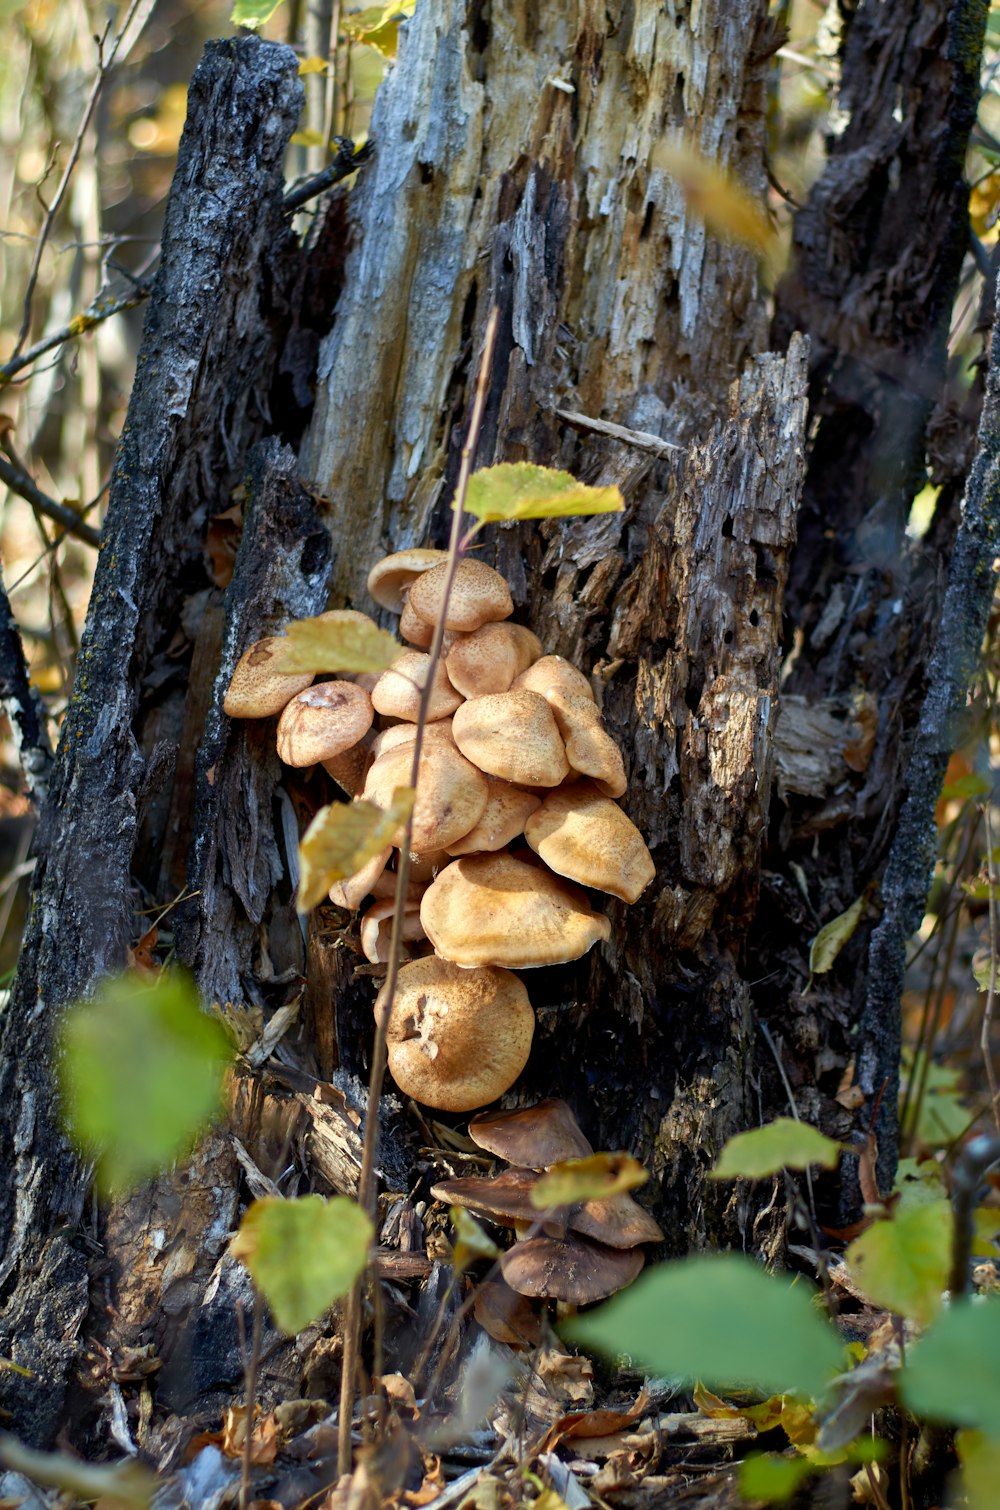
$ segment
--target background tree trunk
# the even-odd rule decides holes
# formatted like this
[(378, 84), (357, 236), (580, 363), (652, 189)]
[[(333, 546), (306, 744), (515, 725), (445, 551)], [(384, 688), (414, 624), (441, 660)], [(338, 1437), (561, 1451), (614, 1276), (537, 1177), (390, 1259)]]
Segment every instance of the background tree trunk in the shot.
[[(673, 1252), (721, 1241), (775, 1254), (785, 1216), (769, 1192), (717, 1190), (704, 1175), (730, 1133), (787, 1110), (786, 1076), (800, 1114), (841, 1138), (864, 1126), (883, 1083), (884, 1158), (892, 1162), (892, 992), (866, 994), (863, 932), (821, 987), (806, 995), (810, 934), (879, 881), (892, 840), (939, 598), (915, 575), (912, 601), (897, 580), (903, 516), (943, 373), (943, 335), (964, 233), (960, 160), (974, 103), (983, 3), (860, 6), (845, 36), (845, 100), (853, 122), (800, 223), (801, 258), (781, 297), (777, 353), (767, 351), (766, 303), (750, 253), (709, 238), (651, 152), (676, 127), (759, 194), (765, 185), (765, 84), (775, 36), (763, 0), (708, 0), (680, 21), (649, 0), (610, 22), (601, 7), (557, 0), (538, 16), (513, 0), (483, 6), (421, 0), (375, 108), (376, 159), (346, 202), (336, 196), (302, 258), (281, 215), (281, 159), (301, 101), (291, 52), (250, 38), (214, 46), (197, 72), (77, 681), (45, 812), (33, 910), (15, 994), (0, 1027), (0, 1201), (7, 1238), (0, 1351), (33, 1369), (32, 1380), (0, 1372), (0, 1395), (22, 1437), (50, 1439), (62, 1419), (82, 1323), (115, 1356), (150, 1345), (165, 1365), (157, 1400), (189, 1422), (213, 1411), (240, 1374), (232, 1308), (242, 1282), (221, 1253), (239, 1208), (239, 1159), (250, 1189), (281, 1172), (293, 1147), (299, 1189), (354, 1189), (373, 994), (340, 916), (318, 908), (304, 943), (291, 906), (296, 829), (327, 792), (319, 778), (280, 771), (265, 729), (231, 732), (219, 706), (236, 655), (258, 635), (324, 604), (366, 606), (364, 575), (381, 552), (443, 536), (482, 327), (494, 303), (502, 323), (479, 462), (529, 458), (623, 487), (623, 516), (492, 531), (488, 548), (543, 643), (591, 671), (630, 771), (627, 807), (654, 850), (658, 880), (634, 909), (612, 906), (613, 940), (576, 966), (530, 975), (539, 1037), (515, 1099), (565, 1093), (596, 1145), (633, 1148), (657, 1176), (650, 1196)], [(212, 1138), (193, 1165), (82, 1227), (87, 1174), (61, 1141), (53, 1115), (49, 1045), (57, 1009), (125, 960), (136, 903), (172, 901), (186, 882), (199, 894), (175, 909), (177, 947), (210, 998), (276, 1023), (235, 1079), (232, 1131)], [(262, 1392), (328, 1386), (332, 1346), (320, 1333), (270, 1352)], [(206, 525), (245, 478), (248, 502), (235, 573), (224, 597), (205, 564)], [(412, 1189), (411, 1126), (388, 1099), (381, 1162), (388, 1191)], [(937, 196), (918, 237), (873, 234), (889, 182), (893, 208)], [(680, 445), (668, 455), (605, 438), (559, 410), (615, 421)], [(179, 1440), (176, 1420), (139, 1403), (137, 1439), (163, 1459)], [(807, 782), (793, 727), (807, 700), (826, 718), (806, 733), (815, 764)], [(867, 1103), (851, 1114), (833, 1098), (852, 1057)], [(321, 335), (316, 402), (305, 438), (309, 356)], [(782, 648), (795, 652), (785, 712), (777, 723)], [(875, 752), (850, 760), (874, 708)], [(859, 527), (869, 517), (892, 524), (886, 547)], [(806, 459), (807, 529), (793, 554)], [(924, 278), (911, 301), (907, 253), (911, 246)], [(809, 382), (822, 424), (807, 447)], [(844, 380), (858, 412), (841, 437)], [(88, 1285), (87, 1242), (106, 1250)], [(839, 1210), (856, 1199), (849, 1186), (826, 1197)], [(919, 401), (904, 391), (919, 360)], [(843, 206), (868, 206), (857, 229)]]

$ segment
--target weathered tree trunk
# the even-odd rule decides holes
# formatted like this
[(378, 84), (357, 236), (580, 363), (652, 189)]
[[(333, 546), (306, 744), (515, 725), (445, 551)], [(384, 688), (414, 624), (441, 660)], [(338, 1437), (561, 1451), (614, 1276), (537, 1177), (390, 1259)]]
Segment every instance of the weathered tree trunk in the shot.
[[(652, 1198), (674, 1251), (719, 1241), (776, 1252), (784, 1215), (776, 1203), (715, 1188), (704, 1177), (726, 1136), (788, 1107), (761, 1018), (803, 1116), (842, 1137), (863, 1125), (889, 1065), (891, 999), (865, 1017), (861, 941), (822, 990), (806, 998), (808, 936), (881, 875), (900, 811), (905, 753), (896, 736), (914, 724), (939, 599), (929, 592), (896, 615), (892, 565), (848, 559), (846, 539), (886, 493), (878, 466), (898, 423), (891, 399), (909, 368), (842, 349), (835, 314), (876, 266), (866, 325), (925, 366), (888, 499), (894, 543), (941, 372), (940, 324), (954, 291), (962, 223), (960, 179), (983, 4), (860, 6), (845, 41), (845, 95), (872, 150), (854, 166), (898, 163), (898, 196), (939, 194), (940, 216), (918, 238), (925, 293), (902, 302), (892, 256), (907, 239), (840, 232), (844, 211), (829, 215), (838, 276), (817, 292), (806, 256), (783, 297), (779, 354), (767, 351), (766, 305), (750, 253), (709, 238), (651, 152), (675, 128), (758, 192), (765, 186), (765, 79), (774, 42), (765, 0), (707, 0), (689, 13), (638, 0), (622, 18), (574, 0), (543, 8), (421, 0), (375, 108), (376, 158), (346, 202), (337, 200), (301, 262), (281, 212), (281, 156), (300, 104), (293, 54), (253, 39), (213, 46), (197, 74), (82, 655), (46, 810), (32, 917), (16, 991), (0, 1028), (0, 1211), (7, 1235), (0, 1351), (33, 1369), (32, 1380), (0, 1371), (0, 1395), (20, 1435), (43, 1441), (59, 1426), (82, 1323), (113, 1353), (149, 1345), (166, 1365), (160, 1403), (194, 1418), (239, 1376), (232, 1306), (240, 1284), (218, 1259), (239, 1207), (239, 1157), (251, 1186), (280, 1172), (293, 1146), (300, 1188), (353, 1190), (371, 1029), (371, 980), (357, 973), (342, 918), (318, 908), (304, 945), (291, 905), (296, 826), (321, 787), (280, 770), (265, 731), (230, 731), (219, 705), (235, 656), (259, 634), (327, 602), (365, 607), (364, 575), (380, 552), (443, 537), (483, 322), (495, 303), (502, 320), (479, 462), (528, 458), (623, 487), (623, 516), (493, 531), (488, 547), (543, 642), (591, 671), (630, 771), (627, 807), (654, 850), (658, 879), (636, 908), (612, 907), (613, 940), (578, 965), (531, 975), (538, 1039), (517, 1097), (565, 1093), (596, 1144), (631, 1147), (655, 1173)], [(164, 1179), (99, 1219), (106, 1259), (90, 1294), (82, 1222), (87, 1175), (62, 1142), (54, 1117), (49, 1046), (57, 1009), (125, 960), (138, 881), (144, 901), (170, 902), (187, 882), (198, 895), (176, 909), (176, 944), (211, 999), (270, 1014), (303, 995), (295, 1044), (253, 1050), (234, 1091), (233, 1124), (247, 1155), (220, 1132), (187, 1173)], [(818, 778), (807, 788), (778, 718), (781, 653), (795, 647), (803, 697), (830, 703)], [(883, 392), (848, 432), (852, 465), (832, 467), (823, 429), (843, 412), (821, 373), (870, 361)], [(234, 576), (223, 598), (203, 560), (206, 523), (245, 478), (249, 503)], [(857, 680), (876, 702), (880, 732), (868, 767), (856, 771), (831, 733)], [(325, 1394), (330, 1347), (318, 1331), (264, 1374), (264, 1398), (307, 1371)], [(381, 1160), (389, 1190), (408, 1191), (404, 1123), (389, 1102)], [(683, 448), (667, 455), (602, 437), (561, 409), (651, 432)], [(284, 442), (301, 436), (309, 345), (325, 332), (314, 412), (297, 462)], [(901, 97), (915, 130), (941, 139), (931, 174), (918, 143), (889, 130)], [(832, 1098), (852, 1055), (869, 1105), (852, 1115)], [(799, 234), (820, 253), (820, 211), (843, 164), (835, 157)], [(140, 1443), (165, 1455), (178, 1432), (138, 1407)], [(877, 630), (871, 664), (856, 636), (863, 604)], [(824, 427), (806, 447), (810, 370)], [(793, 551), (808, 450), (808, 528)], [(950, 15), (965, 23), (961, 55), (947, 41)], [(821, 518), (844, 540), (831, 561)], [(823, 638), (825, 600), (842, 606)]]

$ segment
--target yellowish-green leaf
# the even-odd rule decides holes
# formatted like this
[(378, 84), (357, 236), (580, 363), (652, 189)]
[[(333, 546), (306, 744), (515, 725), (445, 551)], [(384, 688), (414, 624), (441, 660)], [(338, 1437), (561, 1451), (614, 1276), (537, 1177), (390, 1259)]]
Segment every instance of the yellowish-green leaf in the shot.
[(253, 30), (257, 30), (267, 22), (279, 7), (281, 0), (235, 0), (230, 17), (231, 24)]
[(809, 967), (812, 974), (822, 974), (829, 971), (843, 948), (853, 935), (862, 915), (864, 907), (864, 898), (862, 894), (847, 910), (822, 927), (812, 940), (810, 946)]
[[(995, 1433), (991, 1436), (978, 1431), (964, 1430), (957, 1434), (956, 1445), (961, 1466), (960, 1481), (962, 1496), (960, 1503), (968, 1510), (996, 1510), (1000, 1480), (1000, 1437)], [(948, 1504), (956, 1503), (956, 1497), (949, 1495)]]
[(734, 176), (706, 157), (690, 143), (663, 142), (654, 147), (650, 165), (666, 170), (678, 184), (690, 211), (703, 220), (708, 231), (720, 240), (739, 243), (748, 247), (762, 259), (774, 259), (778, 245), (777, 235), (763, 206)]
[[(326, 73), (328, 66), (328, 60), (318, 55), (313, 55), (300, 60), (298, 67), (298, 75), (303, 76)], [(323, 139), (319, 132), (315, 133), (319, 138), (317, 145), (321, 144)]]
[(718, 1180), (739, 1178), (758, 1179), (776, 1173), (785, 1168), (802, 1170), (815, 1165), (834, 1169), (840, 1156), (842, 1146), (807, 1123), (782, 1117), (764, 1127), (733, 1136), (723, 1148), (711, 1177)]
[(1000, 1298), (963, 1298), (944, 1312), (922, 1339), (907, 1348), (906, 1363), (898, 1379), (906, 1405), (922, 1418), (984, 1431), (1000, 1441), (1000, 1369), (996, 1366), (1000, 1353)]
[(648, 1171), (629, 1153), (605, 1153), (601, 1152), (584, 1158), (564, 1161), (551, 1166), (532, 1188), (529, 1196), (532, 1206), (539, 1210), (604, 1198), (639, 1187), (649, 1179)]
[(341, 16), (340, 23), (341, 31), (350, 39), (374, 47), (386, 58), (395, 58), (398, 47), (398, 31), (400, 23), (412, 15), (415, 8), (415, 0), (391, 0), (388, 4), (368, 8)]
[(740, 1490), (746, 1500), (782, 1504), (791, 1499), (802, 1483), (816, 1472), (816, 1468), (802, 1456), (791, 1457), (775, 1453), (754, 1452), (748, 1455), (740, 1465), (739, 1474)]
[(1000, 1211), (995, 1207), (982, 1206), (975, 1209), (972, 1246), (971, 1251), (973, 1256), (993, 1259), (997, 1258), (998, 1237), (1000, 1237)]
[(790, 1441), (800, 1448), (812, 1444), (817, 1434), (818, 1428), (812, 1407), (787, 1394), (772, 1395), (762, 1402), (733, 1405), (722, 1399), (698, 1383), (693, 1390), (694, 1403), (702, 1413), (712, 1418), (731, 1419), (742, 1418), (748, 1420), (762, 1433), (781, 1427)]
[(289, 623), (284, 635), (274, 640), (272, 670), (282, 673), (377, 673), (390, 668), (405, 649), (391, 634), (372, 623), (361, 620), (336, 620), (321, 616)]
[(866, 1295), (877, 1304), (925, 1327), (938, 1314), (949, 1274), (953, 1223), (951, 1206), (946, 1200), (900, 1207), (891, 1220), (878, 1220), (849, 1246), (846, 1257), (854, 1278)]
[(324, 147), (326, 139), (323, 133), (313, 128), (307, 128), (292, 134), (290, 140), (293, 145), (305, 147)]
[(334, 883), (353, 875), (378, 854), (394, 843), (400, 826), (405, 823), (412, 809), (415, 795), (413, 788), (396, 788), (388, 810), (364, 801), (333, 804), (320, 809), (302, 838), (299, 854), (300, 876), (297, 899), (297, 909), (304, 913), (321, 901)]
[(553, 1488), (544, 1488), (531, 1504), (531, 1510), (568, 1510), (565, 1500)]
[(102, 982), (93, 998), (71, 1009), (62, 1023), (58, 1061), (65, 1112), (71, 1137), (86, 1153), (96, 1154), (98, 1184), (105, 1193), (123, 1194), (188, 1152), (198, 1134), (222, 1111), (222, 1075), (232, 1053), (222, 1024), (202, 1010), (195, 986), (181, 971), (163, 971), (153, 975), (128, 974)]
[(485, 1259), (493, 1262), (500, 1257), (500, 1251), (468, 1210), (456, 1206), (451, 1213), (451, 1219), (455, 1234), (452, 1256), (453, 1266), (456, 1273), (462, 1273), (474, 1262)]
[(935, 1203), (947, 1198), (941, 1166), (934, 1160), (929, 1159), (919, 1160), (907, 1158), (898, 1162), (893, 1191), (900, 1196), (899, 1207), (905, 1207)]
[[(4, 1433), (0, 1446), (0, 1463), (31, 1480), (33, 1484), (60, 1490), (59, 1504), (98, 1503), (116, 1510), (147, 1510), (160, 1482), (152, 1470), (134, 1460), (126, 1459), (113, 1464), (84, 1462), (72, 1453), (60, 1451), (43, 1452), (18, 1441), (13, 1434)], [(32, 1494), (31, 1502), (18, 1493), (15, 1501), (4, 1497), (4, 1504), (53, 1503), (48, 1495), (43, 1499)]]
[(623, 496), (617, 486), (593, 487), (580, 482), (567, 472), (526, 463), (504, 463), (477, 471), (470, 477), (464, 510), (485, 523), (519, 519), (588, 515), (623, 511)]
[(347, 1197), (310, 1195), (296, 1199), (266, 1198), (254, 1202), (246, 1212), (230, 1248), (233, 1255), (243, 1261), (270, 1308), (277, 1325), (289, 1335), (294, 1335), (326, 1312), (334, 1302), (347, 1294), (364, 1268), (374, 1236), (371, 1220), (355, 1201)]

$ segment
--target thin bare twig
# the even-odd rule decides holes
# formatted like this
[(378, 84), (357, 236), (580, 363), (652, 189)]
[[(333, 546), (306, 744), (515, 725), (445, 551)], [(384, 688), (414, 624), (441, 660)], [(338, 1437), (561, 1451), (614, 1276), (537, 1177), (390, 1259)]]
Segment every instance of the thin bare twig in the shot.
[(21, 326), (13, 354), (16, 358), (23, 348), (31, 327), (33, 300), (43, 253), (57, 215), (67, 192), (82, 149), (83, 143), (103, 86), (134, 19), (145, 0), (132, 0), (120, 30), (114, 38), (106, 58), (103, 50), (109, 27), (97, 40), (98, 56), (97, 73), (61, 178), (52, 202), (46, 209), (37, 240), (24, 297)]
[(100, 532), (80, 518), (72, 508), (51, 498), (41, 490), (27, 472), (4, 456), (0, 456), (0, 480), (12, 491), (27, 501), (36, 510), (64, 527), (66, 531), (95, 548), (100, 545)]
[[(465, 498), (485, 406), (499, 315), (494, 307), (486, 324), (472, 409), (455, 492), (442, 606), (436, 621), (419, 708), (410, 775), (410, 786), (417, 787), (424, 732), (437, 666), (441, 656), (449, 598), (460, 553)], [(405, 825), (396, 880), (393, 922), (383, 1006), (376, 1016), (358, 1193), (359, 1204), (375, 1220), (375, 1161), (377, 1148), (378, 1110), (385, 1075), (387, 1030), (400, 969), (403, 921), (409, 876), (413, 810)], [(346, 1307), (338, 1432), (338, 1472), (341, 1477), (350, 1471), (354, 1386), (360, 1352), (361, 1306), (364, 1276), (355, 1283)]]
[(256, 1401), (257, 1379), (261, 1348), (262, 1326), (262, 1304), (259, 1293), (255, 1290), (250, 1354), (246, 1370), (246, 1402), (245, 1435), (241, 1465), (240, 1496), (239, 1500), (240, 1510), (249, 1510), (252, 1485), (252, 1454), (253, 1424)]
[(9, 383), (14, 376), (49, 351), (85, 333), (116, 314), (127, 311), (139, 305), (148, 297), (149, 287), (141, 285), (131, 292), (116, 299), (110, 299), (106, 293), (100, 293), (87, 310), (73, 317), (66, 325), (44, 337), (0, 367), (0, 387)]

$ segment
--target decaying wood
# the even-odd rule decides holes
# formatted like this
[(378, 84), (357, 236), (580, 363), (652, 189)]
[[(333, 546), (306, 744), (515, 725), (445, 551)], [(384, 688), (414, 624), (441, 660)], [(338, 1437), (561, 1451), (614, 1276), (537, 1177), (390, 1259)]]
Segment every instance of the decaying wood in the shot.
[(189, 119), (165, 222), (162, 263), (147, 316), (135, 386), (115, 465), (104, 538), (70, 704), (41, 824), (32, 908), (15, 989), (0, 1025), (0, 1226), (3, 1237), (0, 1353), (29, 1368), (31, 1377), (0, 1370), (0, 1399), (26, 1441), (50, 1439), (63, 1423), (65, 1386), (87, 1302), (86, 1254), (76, 1238), (88, 1179), (60, 1133), (51, 1070), (52, 1037), (61, 1005), (86, 993), (100, 976), (123, 966), (133, 927), (132, 869), (148, 767), (142, 748), (142, 717), (155, 699), (144, 683), (156, 684), (190, 584), (208, 586), (200, 556), (205, 518), (228, 504), (228, 492), (240, 479), (246, 447), (261, 433), (275, 351), (268, 316), (289, 242), (281, 207), (283, 151), (298, 116), (301, 92), (292, 55), (245, 38), (213, 45), (192, 81)]

